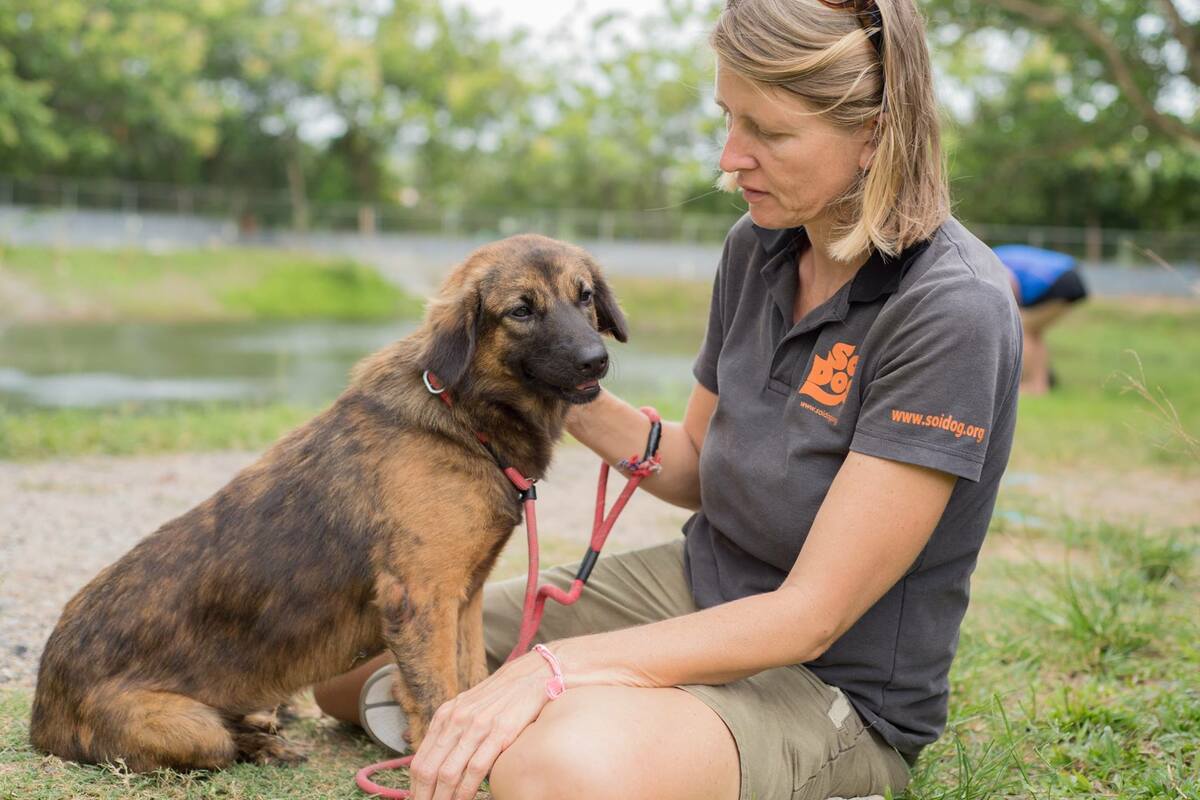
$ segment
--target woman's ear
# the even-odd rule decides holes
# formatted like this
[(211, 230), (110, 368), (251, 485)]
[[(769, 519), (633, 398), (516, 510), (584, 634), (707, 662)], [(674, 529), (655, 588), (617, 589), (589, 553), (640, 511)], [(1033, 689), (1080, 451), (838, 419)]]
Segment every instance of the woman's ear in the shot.
[(879, 146), (880, 137), (882, 133), (882, 125), (886, 125), (886, 112), (882, 112), (864, 124), (866, 138), (859, 155), (859, 167), (862, 172), (868, 171), (872, 165)]
[(428, 343), (422, 356), (422, 367), (431, 371), (446, 387), (456, 388), (466, 375), (475, 353), (479, 325), (482, 314), (482, 302), (477, 288), (469, 285), (463, 288), (449, 299), (438, 299), (431, 304), (428, 319), (430, 331)]
[(603, 334), (610, 334), (620, 342), (625, 343), (628, 337), (627, 321), (607, 283), (597, 270), (593, 270), (593, 299), (597, 315), (597, 323), (599, 332)]

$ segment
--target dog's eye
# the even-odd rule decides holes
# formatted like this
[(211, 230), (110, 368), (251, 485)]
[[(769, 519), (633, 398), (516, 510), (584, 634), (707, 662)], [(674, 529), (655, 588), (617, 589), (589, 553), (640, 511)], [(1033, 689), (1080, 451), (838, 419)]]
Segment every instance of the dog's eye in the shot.
[(510, 313), (510, 315), (516, 318), (527, 318), (533, 313), (529, 306), (523, 305), (513, 309)]
[(589, 289), (585, 289), (581, 291), (580, 298), (580, 302), (584, 304), (588, 304), (592, 301), (593, 295), (593, 291)]

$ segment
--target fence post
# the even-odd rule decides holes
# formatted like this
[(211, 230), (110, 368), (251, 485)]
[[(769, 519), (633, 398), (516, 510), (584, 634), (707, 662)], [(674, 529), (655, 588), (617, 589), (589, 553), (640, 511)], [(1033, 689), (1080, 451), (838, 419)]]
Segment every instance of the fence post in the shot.
[(1103, 258), (1103, 231), (1099, 224), (1093, 223), (1087, 227), (1085, 234), (1085, 257), (1087, 262), (1091, 264), (1097, 264), (1101, 262)]
[(600, 239), (607, 241), (611, 241), (615, 238), (616, 220), (615, 215), (611, 210), (602, 212), (600, 222)]
[(369, 236), (375, 236), (377, 229), (377, 214), (375, 205), (365, 204), (358, 207), (358, 231), (360, 235)]

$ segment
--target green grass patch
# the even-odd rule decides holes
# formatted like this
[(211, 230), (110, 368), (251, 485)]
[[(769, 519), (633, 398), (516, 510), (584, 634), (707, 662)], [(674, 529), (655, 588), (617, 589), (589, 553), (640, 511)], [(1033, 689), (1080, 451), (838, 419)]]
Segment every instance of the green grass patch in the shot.
[(711, 283), (707, 282), (616, 276), (610, 282), (631, 327), (631, 342), (646, 339), (683, 346), (692, 352), (698, 347), (706, 327), (711, 296)]
[[(1114, 527), (1085, 539), (1070, 524), (1036, 535), (1065, 546), (1062, 560), (1025, 556), (981, 559), (952, 677), (950, 720), (945, 736), (923, 754), (905, 798), (928, 800), (1012, 797), (1053, 798), (1187, 798), (1200, 796), (1200, 691), (1193, 678), (1200, 670), (1200, 650), (1195, 643), (1194, 610), (1198, 600), (1194, 561), (1197, 529), (1157, 534)], [(1009, 545), (1032, 533), (1001, 533)]]
[(163, 321), (326, 318), (335, 319), (376, 319), (419, 315), (422, 303), (384, 280), (374, 269), (352, 261), (265, 249), (236, 248), (153, 253), (137, 250), (57, 249), (37, 247), (16, 247), (0, 249), (0, 271), (20, 280), (38, 297), (39, 315), (51, 318)]
[(1125, 376), (1140, 378), (1139, 360), (1149, 389), (1157, 396), (1166, 398), (1174, 407), (1185, 430), (1200, 435), (1200, 345), (1200, 304), (1127, 305), (1113, 300), (1095, 300), (1070, 313), (1048, 333), (1048, 341), (1060, 387), (1045, 396), (1021, 398), (1014, 463), (1035, 463), (1043, 467), (1101, 459), (1117, 465), (1196, 467), (1195, 461), (1172, 430), (1144, 398), (1129, 389)]
[[(41, 755), (28, 745), (28, 723), (32, 694), (28, 689), (0, 689), (0, 797), (24, 800), (62, 800), (84, 798), (91, 800), (196, 800), (207, 798), (226, 800), (273, 800), (287, 798), (311, 798), (315, 800), (348, 800), (365, 797), (353, 782), (354, 774), (362, 766), (392, 757), (369, 741), (363, 733), (329, 719), (303, 718), (287, 725), (288, 738), (307, 749), (310, 760), (296, 767), (267, 767), (241, 763), (219, 773), (200, 771), (184, 773), (164, 769), (150, 774), (131, 774), (119, 765), (84, 766)], [(398, 787), (408, 786), (406, 772), (379, 775), (378, 782)]]
[(0, 459), (25, 460), (95, 454), (121, 455), (224, 450), (254, 450), (264, 447), (315, 414), (315, 410), (281, 405), (236, 405), (230, 404), (146, 406), (130, 404), (116, 408), (99, 410), (73, 409), (39, 409), (0, 411)]

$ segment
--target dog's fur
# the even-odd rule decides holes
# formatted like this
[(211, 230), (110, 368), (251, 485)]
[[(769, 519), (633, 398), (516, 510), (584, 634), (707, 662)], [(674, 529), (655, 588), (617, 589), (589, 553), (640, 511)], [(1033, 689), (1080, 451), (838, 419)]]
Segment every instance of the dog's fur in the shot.
[[(625, 320), (595, 263), (580, 249), (538, 236), (519, 236), (480, 248), (450, 274), (417, 332), (360, 362), (347, 389), (327, 411), (286, 436), (211, 498), (166, 524), (101, 573), (68, 603), (43, 652), (31, 721), (31, 742), (41, 750), (84, 763), (123, 760), (131, 770), (221, 768), (236, 760), (286, 763), (303, 757), (276, 733), (269, 711), (298, 690), (346, 671), (369, 656), (389, 648), (402, 668), (395, 695), (409, 718), (412, 743), (418, 746), (433, 712), (445, 700), (485, 678), (480, 588), (522, 514), (517, 493), (474, 433), (485, 431), (498, 455), (529, 477), (544, 475), (570, 405), (593, 399), (608, 361), (599, 333), (626, 340)], [(455, 404), (449, 409), (422, 384), (424, 369), (431, 369), (449, 388)]]

